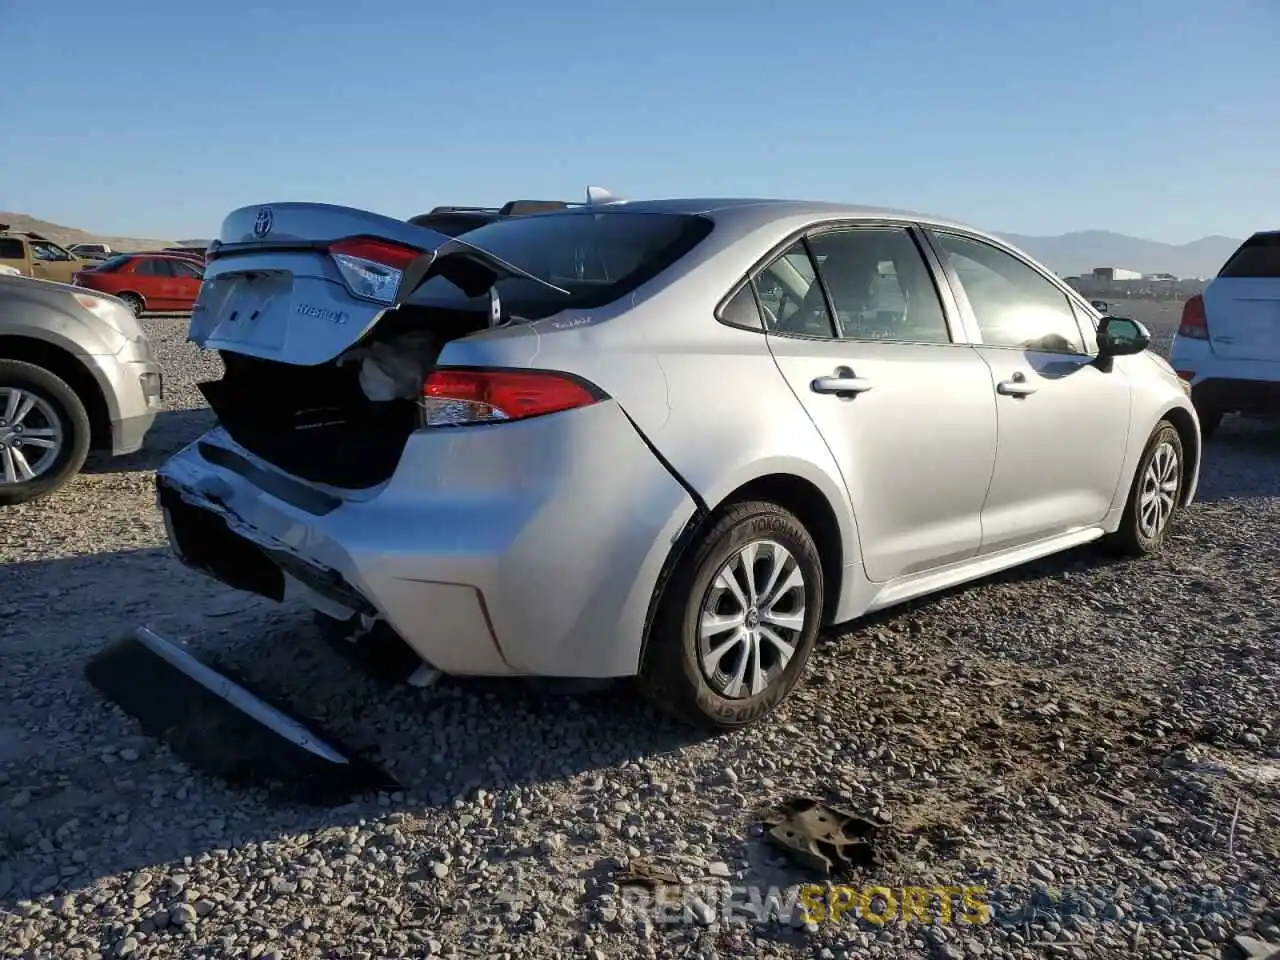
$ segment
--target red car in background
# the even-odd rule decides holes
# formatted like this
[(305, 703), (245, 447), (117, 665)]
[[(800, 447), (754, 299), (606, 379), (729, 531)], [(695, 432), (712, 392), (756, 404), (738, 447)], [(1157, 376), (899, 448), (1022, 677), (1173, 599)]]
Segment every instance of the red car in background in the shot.
[(188, 256), (161, 253), (118, 254), (96, 266), (79, 271), (73, 277), (73, 284), (116, 296), (128, 304), (136, 316), (144, 312), (190, 312), (199, 292), (203, 276), (203, 263)]

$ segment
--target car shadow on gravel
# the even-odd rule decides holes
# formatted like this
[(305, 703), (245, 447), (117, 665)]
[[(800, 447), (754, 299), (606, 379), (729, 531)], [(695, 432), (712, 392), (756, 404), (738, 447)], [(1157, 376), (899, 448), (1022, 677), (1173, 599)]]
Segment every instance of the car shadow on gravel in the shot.
[(101, 452), (94, 453), (82, 471), (89, 474), (119, 473), (155, 470), (167, 459), (213, 427), (217, 420), (209, 408), (198, 409), (168, 410), (159, 412), (142, 448), (133, 454), (117, 457), (113, 457)]
[[(0, 889), (0, 907), (20, 897), (86, 887), (97, 879), (203, 856), (230, 846), (274, 842), (284, 835), (348, 828), (395, 811), (412, 820), (431, 819), (512, 789), (546, 798), (583, 790), (566, 782), (583, 776), (635, 778), (646, 760), (681, 751), (709, 735), (658, 716), (621, 682), (587, 694), (536, 688), (521, 680), (446, 679), (425, 690), (381, 680), (357, 669), (324, 642), (304, 609), (252, 602), (245, 595), (189, 580), (189, 573), (173, 563), (168, 588), (188, 611), (161, 617), (131, 604), (102, 616), (104, 597), (86, 598), (99, 615), (72, 617), (65, 626), (84, 639), (53, 658), (39, 657), (30, 637), (19, 637), (13, 649), (26, 654), (0, 682), (0, 697), (10, 705), (0, 731)], [(186, 641), (202, 661), (248, 683), (267, 700), (337, 739), (342, 748), (374, 763), (397, 779), (403, 790), (329, 807), (304, 805), (254, 785), (230, 785), (179, 759), (162, 738), (153, 738), (86, 680), (83, 668), (100, 649), (142, 622), (154, 622), (168, 638)], [(102, 556), (17, 565), (36, 584), (93, 580), (112, 560)], [(87, 861), (76, 853), (78, 832), (112, 840)], [(160, 573), (152, 551), (136, 551), (139, 575)]]
[(1230, 418), (1224, 422), (1219, 431), (1206, 442), (1202, 458), (1201, 477), (1196, 500), (1209, 503), (1232, 500), (1280, 497), (1280, 425)]

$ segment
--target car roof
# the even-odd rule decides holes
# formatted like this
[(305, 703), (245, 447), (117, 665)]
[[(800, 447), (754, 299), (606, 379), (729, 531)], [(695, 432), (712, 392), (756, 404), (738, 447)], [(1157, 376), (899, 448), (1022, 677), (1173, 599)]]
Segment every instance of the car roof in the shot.
[(905, 220), (942, 228), (951, 228), (985, 236), (990, 234), (965, 223), (915, 211), (879, 206), (844, 204), (821, 201), (768, 198), (670, 198), (619, 202), (594, 206), (585, 205), (533, 216), (549, 216), (615, 212), (661, 213), (709, 216), (722, 226), (744, 232), (772, 221), (796, 218), (820, 220)]

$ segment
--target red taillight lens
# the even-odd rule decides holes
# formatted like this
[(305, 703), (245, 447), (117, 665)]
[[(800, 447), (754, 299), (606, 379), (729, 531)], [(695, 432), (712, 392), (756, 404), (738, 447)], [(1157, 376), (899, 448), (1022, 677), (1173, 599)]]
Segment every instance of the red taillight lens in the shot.
[(330, 245), (329, 250), (331, 254), (340, 254), (401, 270), (424, 252), (420, 249), (375, 238), (363, 237), (354, 237), (337, 241)]
[(1184, 305), (1178, 335), (1183, 337), (1204, 340), (1210, 339), (1203, 299), (1202, 295), (1195, 295), (1188, 299)]
[(425, 252), (418, 248), (371, 237), (350, 237), (330, 244), (328, 249), (347, 287), (354, 296), (386, 304), (394, 303), (406, 267)]
[(538, 371), (484, 370), (457, 368), (438, 368), (430, 373), (424, 382), (421, 403), (423, 426), (447, 426), (512, 421), (590, 405), (604, 398), (604, 394), (592, 385), (570, 375)]

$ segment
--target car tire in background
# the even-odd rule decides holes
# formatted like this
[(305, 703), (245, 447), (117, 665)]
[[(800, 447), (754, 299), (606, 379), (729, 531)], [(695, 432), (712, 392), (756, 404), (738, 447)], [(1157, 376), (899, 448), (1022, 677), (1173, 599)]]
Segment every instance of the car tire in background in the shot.
[(145, 309), (145, 305), (143, 299), (137, 294), (127, 292), (117, 295), (118, 299), (122, 300), (129, 308), (135, 317), (139, 317)]
[(795, 516), (770, 502), (740, 502), (725, 509), (683, 554), (661, 592), (646, 644), (638, 684), (645, 696), (665, 713), (703, 727), (723, 730), (744, 727), (773, 711), (800, 681), (816, 640), (822, 617), (824, 589), (822, 563), (812, 537)]
[[(11, 482), (6, 479), (7, 464), (11, 461), (6, 449), (0, 449), (0, 506), (19, 504), (50, 494), (70, 481), (83, 466), (88, 454), (91, 439), (89, 418), (83, 403), (69, 385), (48, 370), (26, 362), (0, 359), (0, 442), (7, 448), (16, 444), (29, 468), (33, 468), (36, 475), (30, 479)], [(16, 408), (21, 416), (20, 423), (9, 423), (5, 416)], [(55, 440), (57, 447), (34, 446), (33, 441)]]
[(1155, 427), (1139, 461), (1119, 528), (1106, 538), (1106, 545), (1121, 555), (1140, 556), (1154, 554), (1162, 548), (1176, 520), (1184, 484), (1184, 451), (1180, 436), (1174, 426), (1167, 420), (1161, 420)]

